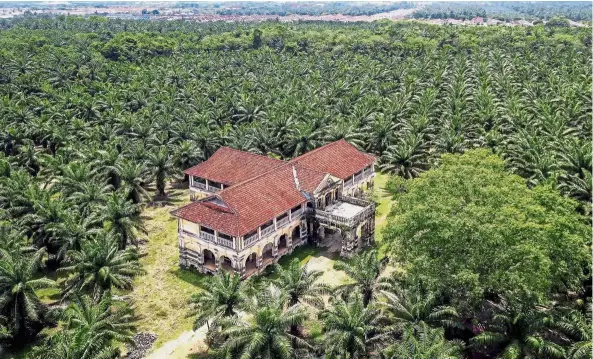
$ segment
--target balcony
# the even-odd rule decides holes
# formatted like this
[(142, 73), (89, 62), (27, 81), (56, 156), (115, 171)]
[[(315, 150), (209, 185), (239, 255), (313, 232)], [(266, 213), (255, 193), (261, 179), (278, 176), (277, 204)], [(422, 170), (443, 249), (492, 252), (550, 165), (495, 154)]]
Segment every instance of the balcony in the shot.
[(203, 232), (205, 231), (200, 231), (200, 235), (199, 237), (204, 240), (209, 242), (216, 243), (216, 239), (215, 235), (209, 233)]
[(201, 183), (197, 182), (194, 181), (191, 187), (197, 189), (205, 191), (207, 191), (207, 187), (206, 184)]
[(288, 225), (289, 221), (290, 221), (288, 217), (288, 216), (282, 219), (277, 221), (276, 224), (276, 228), (279, 229), (287, 225)]
[(259, 236), (257, 233), (253, 235), (244, 239), (244, 248), (246, 248), (252, 245), (258, 241), (259, 240)]
[(217, 243), (225, 247), (233, 249), (234, 247), (234, 245), (233, 240), (226, 239), (221, 237), (218, 237), (218, 239)]
[(316, 209), (312, 211), (317, 219), (322, 223), (332, 226), (342, 226), (353, 227), (368, 217), (374, 215), (375, 210), (375, 206), (373, 203), (358, 199), (349, 197), (342, 197), (339, 201), (328, 206), (324, 210)]
[(215, 193), (221, 191), (221, 189), (216, 187), (208, 186), (208, 191), (213, 192), (211, 193)]
[(300, 218), (303, 213), (303, 209), (301, 209), (303, 208), (299, 209), (291, 214), (291, 219), (294, 220)]
[(261, 237), (263, 238), (267, 236), (276, 231), (276, 230), (273, 224), (261, 230)]

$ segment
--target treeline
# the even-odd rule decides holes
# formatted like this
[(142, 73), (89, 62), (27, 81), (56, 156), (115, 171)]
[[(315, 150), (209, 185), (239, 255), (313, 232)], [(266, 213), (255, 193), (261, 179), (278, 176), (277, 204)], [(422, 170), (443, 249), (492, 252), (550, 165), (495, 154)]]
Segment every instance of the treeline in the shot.
[(258, 3), (249, 2), (247, 3), (224, 3), (224, 9), (217, 9), (215, 13), (223, 15), (276, 15), (280, 16), (295, 15), (309, 15), (314, 16), (338, 14), (358, 16), (356, 15), (370, 15), (402, 9), (408, 9), (416, 6), (410, 2), (396, 2), (392, 3), (384, 2), (371, 3), (355, 2), (276, 2)]
[(369, 15), (401, 9), (408, 9), (416, 6), (410, 2), (376, 2), (372, 3), (358, 2), (316, 2), (312, 1), (296, 2), (240, 2), (230, 2), (218, 3), (214, 2), (196, 3), (182, 3), (176, 4), (176, 7), (187, 8), (192, 8), (196, 14), (207, 13), (215, 13), (221, 15), (276, 15), (280, 16), (295, 15), (309, 15), (313, 16), (339, 14), (348, 15)]
[(592, 4), (589, 2), (484, 2), (480, 3), (464, 2), (435, 2), (416, 11), (411, 16), (415, 18), (436, 19), (449, 19), (470, 20), (476, 17), (490, 18), (502, 21), (525, 20), (531, 21), (542, 20), (549, 20), (555, 17), (564, 17), (576, 21), (591, 21), (592, 11)]

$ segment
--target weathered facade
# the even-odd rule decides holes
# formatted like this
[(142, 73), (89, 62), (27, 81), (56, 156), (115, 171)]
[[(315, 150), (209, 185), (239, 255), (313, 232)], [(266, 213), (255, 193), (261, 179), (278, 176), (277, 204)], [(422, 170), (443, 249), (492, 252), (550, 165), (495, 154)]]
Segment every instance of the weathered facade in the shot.
[(375, 204), (361, 198), (364, 191), (373, 187), (375, 158), (358, 150), (343, 139), (319, 148), (287, 162), (223, 147), (208, 160), (186, 171), (190, 178), (190, 197), (195, 201), (171, 213), (178, 218), (180, 265), (201, 271), (213, 273), (222, 269), (239, 273), (244, 277), (259, 273), (284, 255), (292, 252), (295, 248), (308, 242), (314, 243), (325, 240), (326, 232), (337, 233), (340, 241), (340, 254), (347, 257), (373, 241)]

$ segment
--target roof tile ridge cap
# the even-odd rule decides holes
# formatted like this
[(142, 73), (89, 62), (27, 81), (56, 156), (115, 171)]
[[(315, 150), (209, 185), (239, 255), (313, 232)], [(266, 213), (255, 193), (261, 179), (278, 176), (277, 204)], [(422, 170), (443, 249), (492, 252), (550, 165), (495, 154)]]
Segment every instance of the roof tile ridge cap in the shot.
[(337, 140), (316, 148), (303, 154), (292, 159), (288, 162), (295, 162), (299, 159), (301, 159), (313, 153), (315, 153), (322, 149), (332, 146), (340, 142), (345, 142), (350, 145), (349, 141), (348, 143), (344, 138)]
[(279, 159), (260, 154), (255, 153), (247, 151), (245, 151), (237, 149), (227, 146), (222, 146), (218, 149), (223, 148), (228, 149), (233, 151), (242, 153), (257, 157), (259, 157), (273, 160), (283, 162), (281, 163), (285, 163), (288, 162), (280, 159)]

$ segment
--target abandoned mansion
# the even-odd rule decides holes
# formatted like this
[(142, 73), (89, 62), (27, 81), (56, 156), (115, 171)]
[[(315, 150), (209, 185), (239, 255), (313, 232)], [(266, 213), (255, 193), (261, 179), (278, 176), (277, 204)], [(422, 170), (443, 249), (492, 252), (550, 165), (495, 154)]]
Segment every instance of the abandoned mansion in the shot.
[(178, 221), (180, 264), (185, 267), (192, 267), (200, 271), (213, 273), (222, 269), (239, 273), (244, 277), (259, 273), (282, 256), (291, 253), (293, 249), (308, 242), (319, 243), (334, 241), (341, 255), (347, 257), (374, 240), (375, 204), (361, 198), (365, 190), (372, 188), (375, 175), (375, 157), (361, 152), (345, 140), (339, 140), (311, 151), (289, 161), (281, 160), (224, 147), (220, 148), (206, 161), (185, 171), (189, 175), (191, 203), (172, 212)]

